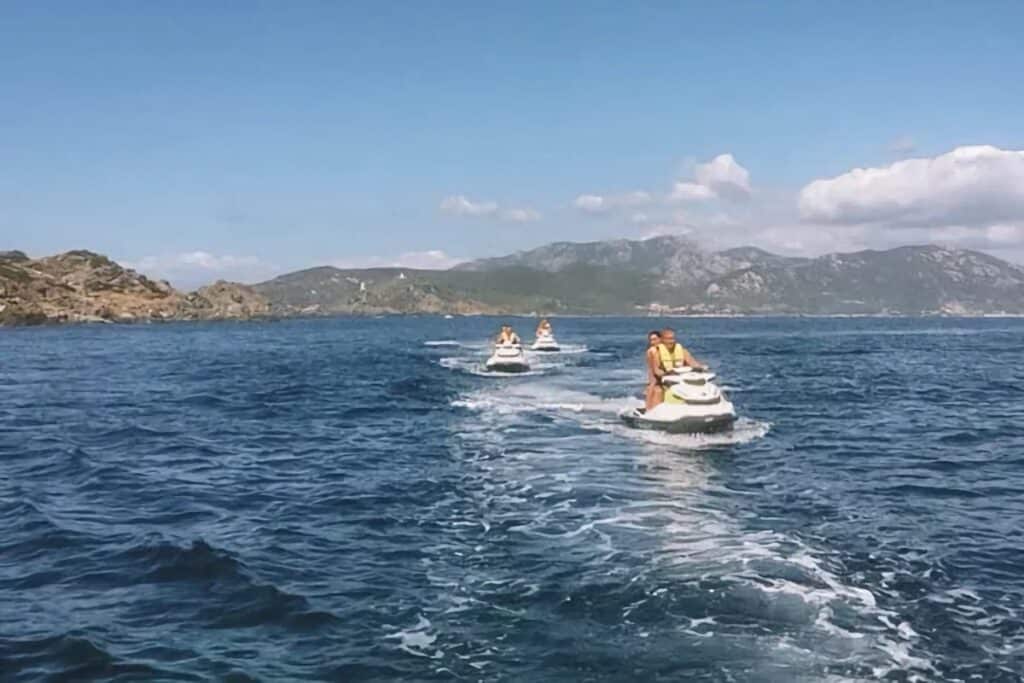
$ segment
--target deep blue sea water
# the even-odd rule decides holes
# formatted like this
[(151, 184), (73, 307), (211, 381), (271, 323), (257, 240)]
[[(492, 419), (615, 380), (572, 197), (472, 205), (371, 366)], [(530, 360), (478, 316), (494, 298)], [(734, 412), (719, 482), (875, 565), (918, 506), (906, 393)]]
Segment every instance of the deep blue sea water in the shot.
[(644, 333), (652, 321), (632, 319), (556, 319), (567, 354), (537, 360), (534, 374), (509, 380), (480, 376), (490, 319), (398, 318), (0, 330), (0, 680), (823, 681), (870, 680), (1019, 681), (1024, 671), (1024, 320), (716, 319), (675, 321), (685, 344), (714, 365), (742, 418), (730, 435), (696, 437), (633, 432), (619, 425), (615, 413), (641, 392)]

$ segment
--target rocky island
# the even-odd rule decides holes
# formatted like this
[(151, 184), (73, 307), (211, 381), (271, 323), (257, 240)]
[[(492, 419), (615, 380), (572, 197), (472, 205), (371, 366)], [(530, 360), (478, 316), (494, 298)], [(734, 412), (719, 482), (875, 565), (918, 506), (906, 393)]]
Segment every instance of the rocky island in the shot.
[(122, 266), (102, 255), (84, 250), (78, 250), (34, 260), (20, 251), (0, 252), (0, 325), (13, 325), (79, 322), (140, 322), (184, 320), (243, 319), (267, 316), (271, 310), (268, 301), (248, 286), (236, 283), (218, 282), (190, 293), (182, 293), (165, 281), (156, 281)]

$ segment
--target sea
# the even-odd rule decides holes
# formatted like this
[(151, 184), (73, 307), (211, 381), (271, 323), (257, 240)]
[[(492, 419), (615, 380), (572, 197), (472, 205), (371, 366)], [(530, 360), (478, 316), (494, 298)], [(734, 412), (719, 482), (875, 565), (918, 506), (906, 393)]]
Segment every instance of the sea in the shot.
[[(530, 373), (503, 378), (481, 371), (496, 318), (385, 317), (125, 326), (79, 326), (0, 330), (0, 681), (1020, 681), (1024, 675), (1024, 319), (570, 318), (553, 320), (563, 353), (533, 356)], [(740, 416), (734, 431), (705, 437), (630, 430), (617, 412), (640, 401), (646, 331), (667, 321), (696, 356), (712, 365)], [(535, 320), (513, 319), (527, 339)]]

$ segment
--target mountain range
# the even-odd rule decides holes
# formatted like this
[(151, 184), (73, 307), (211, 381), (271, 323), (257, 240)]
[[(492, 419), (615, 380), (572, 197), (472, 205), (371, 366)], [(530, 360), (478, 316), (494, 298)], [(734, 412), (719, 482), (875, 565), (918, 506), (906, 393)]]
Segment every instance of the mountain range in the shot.
[(395, 268), (346, 269), (324, 266), (293, 272), (252, 286), (222, 281), (186, 294), (163, 281), (153, 280), (93, 252), (79, 250), (35, 260), (18, 251), (0, 252), (0, 324), (55, 322), (118, 322), (360, 314), (553, 314), (858, 315), (949, 315), (1024, 314), (1024, 268), (983, 253), (931, 245), (832, 254), (811, 258), (781, 256), (750, 246), (710, 252), (685, 237), (662, 236), (644, 240), (618, 240), (584, 243), (560, 242), (502, 257), (471, 261), (444, 271)]
[(253, 286), (279, 313), (525, 313), (632, 314), (674, 312), (684, 314), (817, 314), (966, 315), (1024, 313), (1024, 268), (979, 252), (929, 245), (826, 255), (814, 258), (784, 257), (750, 246), (710, 252), (683, 236), (662, 236), (644, 240), (619, 240), (583, 243), (560, 242), (502, 257), (467, 262), (445, 272), (395, 269), (346, 270), (324, 267), (291, 273)]

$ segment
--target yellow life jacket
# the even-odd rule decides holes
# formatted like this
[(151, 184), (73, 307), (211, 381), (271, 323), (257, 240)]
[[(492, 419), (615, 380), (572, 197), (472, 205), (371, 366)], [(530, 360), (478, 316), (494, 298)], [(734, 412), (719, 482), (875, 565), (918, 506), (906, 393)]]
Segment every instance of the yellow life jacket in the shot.
[(657, 346), (660, 364), (665, 371), (671, 371), (677, 367), (683, 366), (686, 352), (683, 346), (677, 342), (671, 352), (664, 343)]

